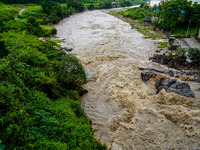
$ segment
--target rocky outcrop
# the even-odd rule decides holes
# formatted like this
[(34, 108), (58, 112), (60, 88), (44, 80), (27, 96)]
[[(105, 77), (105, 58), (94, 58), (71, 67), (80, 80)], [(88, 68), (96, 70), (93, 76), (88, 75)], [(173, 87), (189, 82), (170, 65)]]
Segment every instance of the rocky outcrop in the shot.
[(96, 76), (96, 73), (92, 72), (88, 70), (86, 70), (86, 76), (87, 74), (86, 78), (88, 82), (90, 79), (92, 79), (93, 76)]
[(159, 91), (163, 89), (167, 92), (174, 92), (174, 93), (188, 97), (195, 97), (195, 96), (188, 83), (178, 82), (177, 79), (173, 79), (169, 78), (168, 79), (162, 78), (157, 78), (156, 86), (157, 90), (157, 93), (159, 93)]
[(153, 56), (148, 59), (154, 62), (159, 63), (163, 65), (167, 65), (168, 67), (178, 69), (178, 70), (183, 69), (187, 69), (191, 68), (196, 69), (196, 66), (195, 65), (191, 63), (186, 61), (186, 57), (178, 57), (174, 55), (170, 56), (170, 55), (163, 53), (165, 54), (158, 54)]
[[(141, 74), (141, 77), (143, 81), (147, 82), (147, 81), (152, 83), (156, 86), (157, 90), (157, 93), (159, 93), (159, 91), (163, 89), (167, 92), (173, 92), (177, 94), (189, 97), (193, 97), (195, 96), (188, 83), (181, 82), (184, 81), (199, 81), (199, 77), (197, 72), (184, 70), (182, 71), (167, 70), (163, 69), (151, 68), (147, 68), (139, 67), (140, 70), (143, 70)], [(182, 80), (179, 80), (180, 79)]]
[(200, 78), (198, 74), (198, 71), (182, 70), (175, 70), (165, 69), (151, 68), (139, 67), (140, 70), (145, 70), (149, 72), (153, 72), (156, 76), (165, 76), (166, 79), (168, 77), (169, 78), (171, 77), (178, 78), (184, 81), (200, 81)]

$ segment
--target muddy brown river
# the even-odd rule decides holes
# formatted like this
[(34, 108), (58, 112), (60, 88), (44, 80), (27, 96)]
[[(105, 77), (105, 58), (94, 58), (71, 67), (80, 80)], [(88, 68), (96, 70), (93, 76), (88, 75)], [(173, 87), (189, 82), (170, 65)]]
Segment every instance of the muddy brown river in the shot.
[(70, 16), (59, 23), (56, 27), (58, 31), (57, 36), (61, 39), (65, 39), (65, 43), (62, 43), (62, 46), (73, 47), (73, 53), (80, 59), (86, 70), (91, 71), (97, 75), (87, 82), (84, 86), (89, 92), (81, 98), (81, 104), (88, 118), (92, 120), (92, 125), (95, 131), (95, 137), (106, 143), (113, 150), (167, 150), (171, 149), (176, 150), (195, 150), (200, 149), (200, 103), (198, 98), (188, 98), (172, 93), (166, 93), (163, 89), (158, 95), (154, 86), (146, 84), (141, 80), (139, 66), (149, 66), (154, 65), (148, 59), (153, 53), (156, 47), (153, 40), (149, 39), (144, 39), (142, 34), (131, 28), (129, 24), (122, 21), (108, 14), (101, 10), (88, 11)]

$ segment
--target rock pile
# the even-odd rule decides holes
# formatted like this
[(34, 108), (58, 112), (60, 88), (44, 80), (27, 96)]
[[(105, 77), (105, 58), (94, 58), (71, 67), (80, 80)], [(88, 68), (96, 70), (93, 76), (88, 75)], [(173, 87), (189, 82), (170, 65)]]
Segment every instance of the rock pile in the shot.
[(149, 58), (149, 60), (152, 60), (154, 62), (159, 63), (163, 65), (166, 65), (171, 68), (180, 69), (187, 68), (191, 68), (195, 67), (193, 63), (192, 65), (191, 63), (186, 61), (186, 57), (179, 57), (166, 55), (164, 52), (163, 54), (159, 54), (155, 55), (154, 56)]
[[(146, 82), (149, 81), (155, 85), (157, 89), (157, 93), (159, 93), (159, 91), (163, 89), (167, 92), (173, 92), (177, 94), (189, 97), (195, 97), (195, 96), (188, 83), (181, 82), (184, 81), (200, 81), (200, 79), (198, 75), (198, 72), (192, 71), (182, 70), (184, 71), (178, 71), (162, 69), (152, 68), (147, 68), (139, 67), (140, 70), (143, 70), (141, 74), (141, 76), (142, 80)], [(182, 81), (178, 80), (181, 79)]]

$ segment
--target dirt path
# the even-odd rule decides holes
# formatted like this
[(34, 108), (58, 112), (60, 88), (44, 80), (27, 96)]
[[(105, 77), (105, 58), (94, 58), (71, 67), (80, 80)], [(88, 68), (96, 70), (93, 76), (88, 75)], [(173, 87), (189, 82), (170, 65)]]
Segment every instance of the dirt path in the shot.
[(113, 150), (127, 150), (142, 149), (154, 150), (179, 149), (183, 150), (190, 149), (197, 149), (200, 145), (200, 104), (198, 99), (189, 99), (172, 93), (168, 94), (163, 90), (157, 95), (154, 86), (147, 85), (141, 80), (138, 66), (150, 66), (152, 65), (148, 58), (152, 54), (155, 49), (154, 41), (149, 39), (144, 39), (142, 34), (132, 29), (130, 25), (120, 20), (101, 11), (90, 11), (74, 15), (60, 22), (56, 27), (58, 31), (57, 36), (61, 39), (66, 39), (62, 46), (72, 46), (74, 49), (73, 53), (77, 55), (87, 70), (93, 71), (97, 75), (91, 79), (88, 83), (83, 86), (90, 92), (82, 97), (81, 104), (87, 115), (92, 121), (92, 125), (95, 130), (95, 136), (106, 143), (111, 146)]
[(15, 16), (15, 20), (16, 20), (18, 15), (22, 15), (22, 12), (28, 8), (22, 8), (19, 13)]

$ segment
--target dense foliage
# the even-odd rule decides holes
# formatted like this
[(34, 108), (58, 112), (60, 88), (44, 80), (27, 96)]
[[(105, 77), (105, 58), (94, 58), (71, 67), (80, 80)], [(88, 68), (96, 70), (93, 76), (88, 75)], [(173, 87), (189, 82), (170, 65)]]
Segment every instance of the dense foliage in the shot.
[(131, 8), (126, 11), (122, 11), (120, 12), (121, 14), (122, 15), (126, 17), (129, 17), (135, 20), (136, 19), (142, 21), (144, 20), (142, 19), (151, 19), (152, 15), (151, 11), (150, 13), (150, 8), (148, 4), (147, 3), (145, 4), (141, 7), (133, 8)]
[[(86, 81), (86, 75), (84, 69), (79, 61), (76, 57), (67, 55), (65, 52), (59, 50), (60, 46), (56, 42), (51, 40), (47, 37), (41, 40), (37, 36), (49, 36), (56, 33), (55, 29), (49, 26), (41, 25), (41, 23), (45, 24), (41, 18), (45, 16), (51, 16), (51, 12), (47, 11), (51, 8), (55, 16), (60, 19), (62, 18), (62, 8), (59, 4), (49, 3), (55, 5), (53, 6), (30, 6), (22, 16), (14, 20), (15, 15), (19, 12), (19, 8), (5, 7), (0, 9), (0, 19), (2, 26), (0, 26), (1, 33), (0, 34), (0, 111), (0, 149), (34, 149), (49, 150), (86, 149), (90, 150), (99, 149), (106, 149), (106, 146), (101, 144), (93, 138), (93, 131), (78, 101), (79, 95), (84, 89), (80, 85)], [(52, 22), (47, 20), (47, 23)]]
[(196, 48), (192, 48), (188, 49), (188, 57), (192, 60), (193, 64), (194, 62), (195, 64), (200, 66), (200, 49)]
[[(193, 34), (193, 35), (197, 36), (199, 27), (200, 9), (200, 4), (196, 3), (193, 4), (193, 6), (191, 1), (183, 0), (171, 0), (169, 1), (165, 1), (160, 5), (156, 7), (154, 7), (154, 16), (156, 17), (154, 22), (155, 26), (172, 32), (172, 33), (183, 32), (183, 30), (185, 31), (184, 33), (186, 33), (189, 22), (191, 22), (190, 24), (190, 28), (194, 28), (196, 29)], [(186, 34), (184, 34), (185, 37)]]
[(196, 3), (194, 3), (193, 5), (191, 1), (183, 0), (168, 0), (170, 1), (166, 1), (162, 2), (162, 4), (158, 6), (154, 6), (154, 8), (150, 8), (148, 4), (141, 5), (141, 7), (129, 9), (126, 11), (121, 12), (121, 15), (132, 18), (133, 19), (137, 19), (141, 21), (146, 20), (153, 21), (154, 26), (171, 32), (171, 34), (175, 34), (178, 37), (185, 37), (187, 32), (188, 24), (190, 25), (189, 31), (189, 35), (192, 35), (196, 37), (199, 31), (200, 19), (199, 21), (200, 15), (200, 4)]
[(84, 5), (76, 2), (70, 2), (66, 4), (61, 5), (57, 3), (52, 1), (53, 0), (44, 0), (41, 5), (42, 6), (35, 6), (30, 8), (32, 9), (28, 9), (23, 12), (22, 16), (27, 19), (27, 18), (31, 16), (36, 18), (39, 23), (41, 24), (45, 24), (52, 23), (54, 24), (59, 22), (59, 20), (63, 19), (63, 18), (68, 16), (75, 12), (80, 12), (84, 10), (85, 9)]
[[(11, 4), (22, 4), (33, 3), (40, 4), (44, 2), (40, 0), (0, 0), (4, 2), (4, 3)], [(72, 0), (51, 0), (58, 3), (68, 3), (70, 1), (74, 1)]]

